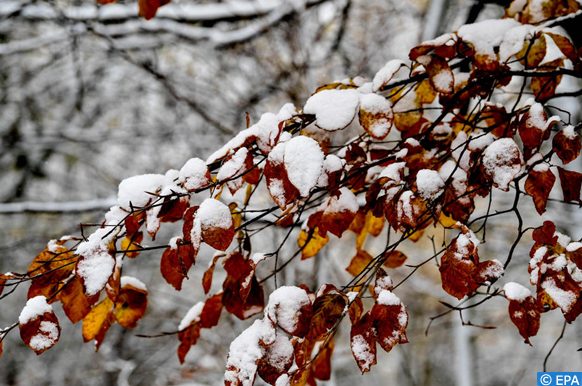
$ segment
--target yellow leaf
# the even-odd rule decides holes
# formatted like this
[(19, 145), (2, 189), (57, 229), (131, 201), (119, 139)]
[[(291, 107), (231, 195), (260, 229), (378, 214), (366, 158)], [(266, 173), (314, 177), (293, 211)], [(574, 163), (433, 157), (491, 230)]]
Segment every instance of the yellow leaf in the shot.
[[(132, 241), (131, 239), (126, 236), (122, 239), (121, 244), (121, 250), (124, 251), (126, 256), (132, 258), (134, 258), (138, 256), (142, 247), (139, 245), (139, 241), (135, 240)], [(143, 235), (139, 238), (143, 240)], [(141, 234), (141, 232), (138, 233)]]
[[(111, 313), (113, 306), (113, 302), (107, 297), (96, 306), (87, 314), (83, 320), (82, 330), (82, 334), (85, 341), (89, 341), (95, 339), (97, 340), (99, 336), (103, 337), (111, 323)], [(96, 343), (99, 344), (100, 340)]]
[(314, 256), (327, 244), (329, 240), (329, 236), (326, 235), (325, 237), (320, 236), (316, 226), (313, 230), (311, 237), (309, 235), (308, 231), (302, 230), (301, 231), (298, 238), (298, 245), (302, 250), (302, 259), (307, 259)]
[(441, 212), (439, 217), (439, 221), (442, 226), (446, 228), (450, 228), (454, 226), (457, 222), (457, 221), (443, 213), (444, 212)]
[(418, 230), (409, 234), (408, 239), (414, 242), (418, 241), (422, 236), (424, 232), (424, 230)]

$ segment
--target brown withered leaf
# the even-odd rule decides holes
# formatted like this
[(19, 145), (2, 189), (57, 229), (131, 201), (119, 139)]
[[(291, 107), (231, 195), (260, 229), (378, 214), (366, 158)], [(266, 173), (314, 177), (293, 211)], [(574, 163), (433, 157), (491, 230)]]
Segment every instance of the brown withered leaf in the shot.
[(188, 277), (188, 272), (194, 263), (195, 259), (195, 252), (194, 247), (190, 244), (183, 244), (181, 239), (177, 239), (175, 243), (175, 249), (171, 246), (164, 250), (161, 260), (160, 267), (161, 273), (165, 280), (177, 290), (181, 290), (183, 280)]
[(545, 210), (550, 193), (554, 185), (556, 178), (550, 169), (542, 166), (543, 167), (534, 167), (528, 174), (528, 176), (525, 182), (525, 191), (532, 197), (536, 209), (539, 214), (543, 214)]
[(553, 150), (563, 163), (567, 164), (574, 160), (579, 156), (582, 146), (581, 139), (572, 126), (568, 126), (556, 134), (553, 139), (552, 146)]
[(351, 259), (350, 264), (346, 267), (346, 271), (350, 273), (351, 275), (356, 276), (360, 274), (368, 265), (373, 259), (373, 258), (367, 251), (363, 250), (358, 250), (355, 256)]
[(558, 167), (561, 185), (563, 192), (564, 200), (567, 202), (577, 202), (582, 204), (582, 200), (580, 199), (580, 195), (582, 184), (582, 173), (574, 171), (569, 171), (560, 167)]
[(393, 250), (386, 254), (384, 258), (385, 259), (383, 265), (388, 268), (397, 268), (403, 265), (406, 260), (407, 260), (407, 256), (403, 253), (397, 250)]
[(363, 302), (359, 296), (354, 297), (356, 298), (350, 303), (348, 310), (348, 312), (350, 319), (351, 323), (354, 324), (359, 321), (364, 310)]
[(537, 32), (531, 40), (527, 41), (524, 45), (522, 49), (516, 56), (520, 61), (526, 68), (536, 68), (541, 62), (544, 58), (546, 54), (546, 39), (543, 33)]
[(545, 102), (555, 96), (556, 90), (562, 79), (562, 75), (561, 74), (557, 75), (541, 76), (536, 76), (531, 78), (530, 87), (535, 96), (536, 101)]
[(335, 291), (334, 291), (320, 295), (316, 298), (313, 304), (313, 313), (309, 330), (310, 336), (317, 338), (321, 337), (331, 329), (340, 318), (347, 303), (347, 299), (341, 294)]
[(26, 306), (22, 311), (19, 317), (19, 328), (21, 338), (26, 345), (34, 351), (38, 356), (55, 345), (59, 340), (61, 329), (57, 318), (50, 305), (49, 306), (44, 296), (40, 295), (35, 297), (28, 299)]

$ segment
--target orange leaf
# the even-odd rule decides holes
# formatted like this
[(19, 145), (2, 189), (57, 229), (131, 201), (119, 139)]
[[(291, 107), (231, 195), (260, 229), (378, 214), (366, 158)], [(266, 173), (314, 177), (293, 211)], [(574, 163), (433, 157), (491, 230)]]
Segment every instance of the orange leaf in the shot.
[(388, 268), (397, 268), (403, 265), (406, 260), (407, 260), (407, 256), (401, 252), (397, 250), (393, 250), (386, 255), (385, 258), (383, 265)]
[(91, 310), (91, 306), (99, 299), (98, 293), (92, 296), (86, 296), (81, 280), (76, 274), (72, 279), (69, 280), (59, 293), (58, 298), (62, 303), (64, 312), (72, 323), (76, 323), (83, 319)]
[(373, 258), (369, 253), (364, 250), (358, 250), (356, 254), (352, 259), (350, 263), (346, 269), (346, 271), (355, 276), (359, 275), (369, 264), (373, 259)]
[(340, 318), (347, 303), (346, 298), (340, 293), (334, 291), (322, 295), (316, 298), (313, 304), (313, 315), (311, 321), (309, 332), (310, 336), (318, 338), (328, 332)]
[(147, 306), (147, 290), (143, 284), (138, 280), (132, 277), (123, 276), (120, 282), (121, 288), (118, 296), (115, 302), (115, 306), (113, 312), (117, 322), (124, 328), (134, 328), (145, 313)]

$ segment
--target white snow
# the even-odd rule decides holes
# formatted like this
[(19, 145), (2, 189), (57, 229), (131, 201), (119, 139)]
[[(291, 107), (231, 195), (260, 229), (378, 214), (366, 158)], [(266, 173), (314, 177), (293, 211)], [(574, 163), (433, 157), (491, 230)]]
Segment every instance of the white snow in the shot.
[(197, 212), (195, 221), (199, 219), (202, 229), (214, 228), (229, 229), (233, 224), (230, 209), (224, 203), (212, 198), (206, 198), (201, 204)]
[(257, 367), (257, 361), (264, 356), (265, 350), (261, 344), (271, 345), (276, 339), (276, 335), (274, 327), (268, 319), (261, 319), (256, 321), (244, 331), (235, 339), (231, 342), (226, 365), (225, 380), (237, 385), (246, 386), (252, 386), (256, 377)]
[(302, 197), (308, 196), (311, 189), (316, 186), (323, 169), (324, 155), (319, 145), (314, 139), (304, 136), (297, 136), (288, 141), (284, 149), (284, 162), (289, 180), (298, 190)]
[(182, 331), (190, 326), (191, 324), (200, 320), (200, 316), (205, 304), (206, 303), (201, 301), (197, 303), (192, 307), (190, 309), (180, 322), (178, 329), (180, 331)]
[(566, 250), (569, 252), (574, 252), (581, 248), (582, 248), (582, 242), (572, 242), (567, 245)]
[(119, 184), (118, 195), (118, 205), (123, 208), (127, 209), (131, 208), (130, 204), (134, 207), (145, 207), (154, 196), (147, 193), (156, 193), (160, 192), (166, 180), (166, 176), (159, 174), (146, 174), (144, 175), (138, 175), (125, 179)]
[(351, 88), (346, 90), (323, 90), (311, 96), (307, 101), (303, 110), (305, 114), (314, 114), (316, 117), (316, 125), (323, 130), (334, 131), (346, 128), (351, 123), (355, 116), (359, 106), (359, 92)]
[[(289, 375), (284, 373), (276, 379), (275, 386), (290, 386), (290, 382)], [(333, 4), (331, 3), (326, 3), (323, 5), (328, 4)]]
[(75, 253), (81, 256), (76, 267), (76, 273), (83, 279), (87, 295), (94, 295), (103, 289), (113, 272), (115, 261), (108, 251), (108, 243), (113, 237), (115, 233), (108, 228), (101, 228), (96, 230), (93, 234), (89, 236), (88, 240), (79, 244)]
[(22, 310), (19, 316), (19, 324), (23, 325), (32, 320), (37, 318), (47, 312), (52, 313), (53, 311), (52, 306), (47, 303), (45, 296), (40, 295), (32, 298), (28, 299), (26, 305)]
[(514, 27), (505, 32), (499, 48), (499, 58), (502, 63), (506, 62), (513, 56), (521, 51), (524, 45), (525, 39), (529, 37), (535, 29), (535, 27), (531, 25), (520, 25), (515, 27)]
[(204, 161), (199, 158), (191, 158), (186, 162), (180, 170), (178, 178), (180, 183), (189, 191), (200, 189), (207, 186), (210, 182), (207, 175), (208, 171), (207, 165)]
[(32, 349), (36, 351), (40, 351), (45, 350), (53, 346), (59, 338), (60, 333), (57, 324), (51, 321), (42, 321), (39, 326), (39, 333), (33, 336), (30, 340), (29, 345)]
[(120, 279), (120, 287), (123, 288), (127, 286), (130, 286), (134, 288), (142, 291), (147, 292), (147, 288), (145, 284), (143, 282), (136, 278), (131, 276), (122, 276)]
[(403, 172), (406, 165), (406, 162), (395, 162), (385, 167), (379, 175), (378, 178), (386, 178), (397, 183), (401, 182)]
[(568, 236), (560, 232), (556, 231), (553, 236), (557, 236), (558, 240), (557, 240), (560, 245), (565, 246), (569, 245), (570, 241), (571, 243), (571, 238)]
[(560, 308), (564, 312), (568, 312), (576, 301), (578, 294), (570, 291), (565, 291), (562, 289), (557, 287), (555, 282), (553, 278), (549, 278), (542, 283), (542, 287), (550, 297)]
[(509, 282), (504, 285), (503, 289), (505, 293), (505, 297), (510, 300), (521, 302), (525, 301), (531, 295), (531, 291), (527, 288), (520, 284), (515, 282)]
[(377, 301), (378, 304), (390, 306), (393, 305), (399, 305), (401, 304), (401, 300), (392, 292), (388, 290), (381, 290), (378, 296)]
[(299, 321), (297, 317), (301, 316), (298, 313), (301, 308), (307, 305), (312, 304), (307, 293), (304, 289), (293, 286), (282, 286), (272, 292), (269, 298), (268, 304), (265, 310), (265, 314), (272, 322), (277, 324), (285, 331), (290, 333), (295, 330)]
[(562, 130), (562, 132), (567, 139), (573, 140), (577, 138), (577, 134), (573, 125), (566, 125)]
[(540, 130), (545, 131), (546, 127), (546, 121), (544, 111), (544, 106), (539, 103), (535, 103), (530, 106), (528, 118), (526, 121), (527, 125), (531, 127), (534, 127)]
[[(486, 171), (492, 178), (496, 186), (503, 190), (508, 190), (509, 184), (521, 171), (523, 163), (523, 159), (520, 150), (512, 138), (502, 138), (495, 141), (484, 150), (482, 161)], [(516, 158), (518, 162), (515, 162)]]
[(444, 186), (444, 181), (436, 170), (423, 169), (418, 171), (416, 178), (416, 182), (418, 190), (420, 196), (429, 201), (436, 199), (442, 193)]
[(243, 172), (243, 168), (248, 154), (248, 148), (242, 147), (227, 161), (222, 165), (217, 175), (217, 181), (223, 181), (232, 178), (239, 174)]
[(432, 81), (437, 91), (442, 92), (452, 92), (454, 85), (454, 80), (452, 72), (443, 70), (436, 74), (432, 77)]
[(386, 63), (375, 75), (373, 79), (373, 90), (377, 91), (381, 88), (389, 83), (401, 67), (405, 66), (405, 62), (401, 60), (395, 59)]
[(339, 197), (334, 196), (330, 197), (327, 203), (321, 204), (325, 206), (324, 214), (331, 213), (348, 212), (355, 213), (358, 211), (359, 207), (357, 199), (353, 192), (349, 189), (345, 187), (341, 187), (339, 191)]
[(522, 25), (514, 19), (500, 19), (498, 20), (487, 20), (471, 24), (466, 24), (460, 27), (457, 33), (462, 40), (471, 44), (474, 48), (477, 54), (487, 56), (493, 59), (497, 58), (493, 47), (500, 45), (505, 33), (513, 28)]

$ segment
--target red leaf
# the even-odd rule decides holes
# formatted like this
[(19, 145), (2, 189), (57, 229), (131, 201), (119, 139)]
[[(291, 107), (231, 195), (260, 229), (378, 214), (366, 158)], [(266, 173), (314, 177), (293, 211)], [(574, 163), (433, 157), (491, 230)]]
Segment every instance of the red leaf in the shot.
[(278, 333), (274, 342), (266, 347), (265, 353), (257, 362), (257, 371), (259, 376), (269, 384), (274, 385), (279, 377), (283, 374), (287, 373), (293, 363), (293, 358), (294, 354), (292, 345), (288, 338), (283, 334)]
[(217, 262), (220, 257), (223, 257), (220, 255), (215, 255), (213, 258), (209, 267), (204, 273), (202, 279), (202, 284), (205, 295), (209, 292), (212, 284), (212, 280), (215, 267)]
[(223, 283), (223, 303), (227, 311), (233, 314), (243, 320), (261, 311), (264, 306), (264, 293), (254, 274), (254, 266), (250, 260), (244, 258), (242, 254), (235, 252), (228, 256), (224, 263), (224, 266), (227, 276)]
[(539, 103), (534, 103), (526, 113), (522, 117), (519, 123), (518, 130), (524, 146), (526, 160), (529, 159), (533, 153), (537, 150), (543, 141), (548, 138), (551, 132), (547, 126), (547, 115), (543, 106)]
[(61, 331), (58, 320), (51, 307), (46, 301), (45, 297), (41, 295), (29, 299), (26, 304), (19, 317), (19, 323), (20, 335), (24, 343), (38, 355), (51, 348), (58, 342)]
[(478, 252), (475, 242), (471, 239), (475, 236), (469, 233), (465, 233), (460, 235), (454, 240), (450, 244), (442, 258), (439, 270), (441, 274), (442, 286), (445, 291), (460, 300), (467, 295), (471, 294), (478, 288), (479, 284), (476, 280), (479, 273), (477, 266), (479, 262)]
[(512, 321), (519, 331), (520, 335), (524, 338), (526, 343), (530, 343), (529, 338), (536, 335), (540, 326), (540, 313), (536, 301), (532, 296), (528, 296), (524, 301), (509, 300), (509, 314)]
[(431, 84), (437, 92), (448, 95), (453, 93), (454, 89), (454, 78), (453, 73), (446, 60), (436, 55), (418, 56), (417, 61), (423, 65), (428, 73)]
[(351, 351), (361, 372), (364, 373), (370, 370), (371, 366), (375, 365), (377, 361), (376, 354), (376, 331), (374, 327), (369, 313), (366, 313), (359, 321), (351, 327)]
[(193, 225), (196, 229), (196, 222), (199, 221), (201, 230), (202, 240), (210, 246), (218, 250), (224, 251), (229, 247), (235, 235), (234, 224), (229, 207), (215, 199), (209, 198), (202, 202), (196, 214), (196, 218)]
[(556, 178), (550, 169), (544, 164), (536, 166), (530, 171), (525, 182), (525, 191), (532, 197), (536, 209), (539, 214), (543, 214), (545, 210), (550, 193), (555, 182)]
[(408, 324), (408, 314), (406, 309), (399, 299), (391, 291), (383, 290), (379, 294), (376, 302), (372, 308), (370, 314), (377, 332), (377, 338), (378, 342), (383, 349), (388, 352), (398, 343), (404, 344), (408, 342), (406, 335), (406, 328)]
[(175, 199), (166, 198), (163, 203), (161, 208), (158, 214), (161, 222), (174, 222), (179, 220), (183, 218), (185, 212), (189, 206), (189, 198), (186, 196)]
[(575, 131), (573, 126), (568, 126), (555, 135), (553, 139), (553, 150), (562, 161), (565, 165), (578, 157), (580, 153), (582, 146), (581, 142), (580, 137)]
[(158, 8), (170, 2), (170, 0), (138, 0), (139, 12), (139, 16), (143, 17), (147, 20), (152, 18), (156, 15)]
[(173, 246), (168, 247), (164, 252), (161, 259), (160, 267), (161, 273), (165, 280), (177, 290), (181, 290), (183, 280), (188, 277), (188, 272), (194, 263), (195, 257), (195, 248), (190, 244), (183, 244), (181, 239), (179, 238), (175, 240), (175, 247)]
[(574, 171), (569, 171), (562, 168), (558, 167), (559, 176), (560, 176), (561, 185), (563, 192), (564, 200), (567, 202), (577, 202), (582, 205), (582, 200), (580, 199), (580, 195), (582, 184), (582, 173)]

